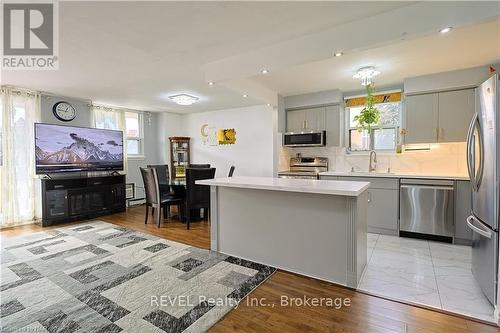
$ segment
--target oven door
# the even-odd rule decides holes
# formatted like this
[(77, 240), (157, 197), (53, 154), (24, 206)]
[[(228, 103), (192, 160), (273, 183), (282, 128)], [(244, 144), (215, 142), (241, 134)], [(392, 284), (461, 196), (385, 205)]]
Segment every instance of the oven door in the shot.
[(283, 138), (283, 146), (295, 147), (320, 146), (326, 146), (326, 131), (322, 131), (320, 132), (298, 133), (286, 133)]

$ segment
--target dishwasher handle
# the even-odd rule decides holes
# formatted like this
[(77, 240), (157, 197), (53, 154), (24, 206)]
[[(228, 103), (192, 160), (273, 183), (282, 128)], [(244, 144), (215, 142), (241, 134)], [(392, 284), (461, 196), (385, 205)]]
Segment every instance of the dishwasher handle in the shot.
[(407, 185), (403, 184), (399, 186), (402, 188), (414, 188), (425, 189), (440, 190), (453, 191), (455, 187), (451, 186), (441, 186), (423, 185), (415, 185), (417, 184)]

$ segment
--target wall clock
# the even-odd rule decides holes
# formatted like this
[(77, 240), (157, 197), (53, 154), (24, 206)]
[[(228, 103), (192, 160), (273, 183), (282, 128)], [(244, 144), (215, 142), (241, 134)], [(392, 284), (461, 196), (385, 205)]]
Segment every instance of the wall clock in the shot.
[(74, 107), (69, 103), (67, 102), (62, 101), (55, 103), (53, 106), (53, 113), (56, 118), (62, 121), (66, 121), (67, 122), (72, 120), (75, 119), (76, 115), (76, 111)]

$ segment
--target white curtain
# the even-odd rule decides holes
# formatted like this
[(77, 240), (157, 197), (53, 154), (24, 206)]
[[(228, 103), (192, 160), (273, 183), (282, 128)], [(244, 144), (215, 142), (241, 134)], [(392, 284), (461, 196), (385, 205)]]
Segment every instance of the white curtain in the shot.
[(126, 128), (125, 113), (123, 110), (115, 109), (103, 106), (96, 105), (92, 105), (91, 112), (93, 124), (95, 128), (117, 130), (123, 131), (123, 153), (124, 173), (127, 174), (128, 167), (127, 158), (127, 151)]
[(41, 206), (40, 183), (35, 174), (34, 127), (34, 123), (40, 121), (40, 94), (6, 87), (2, 87), (0, 95), (0, 202), (0, 227), (9, 226), (31, 222), (41, 217)]

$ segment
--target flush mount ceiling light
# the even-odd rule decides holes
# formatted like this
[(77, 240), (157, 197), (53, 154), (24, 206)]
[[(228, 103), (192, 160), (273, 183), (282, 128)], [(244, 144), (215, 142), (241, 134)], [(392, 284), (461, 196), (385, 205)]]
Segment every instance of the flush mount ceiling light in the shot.
[(247, 98), (249, 96), (247, 94), (243, 94), (242, 97)]
[(368, 85), (372, 83), (372, 78), (381, 73), (372, 66), (367, 66), (369, 67), (365, 67), (358, 69), (358, 71), (353, 76), (353, 78), (362, 80), (361, 81), (362, 85)]
[(334, 55), (335, 57), (339, 57), (343, 56), (343, 52), (335, 52)]
[(215, 83), (213, 81), (209, 81), (207, 84), (211, 86), (213, 86)]
[(269, 70), (267, 69), (262, 69), (261, 72), (263, 74), (268, 74), (269, 72)]
[(169, 96), (169, 100), (170, 99), (179, 105), (191, 105), (198, 101), (200, 99), (197, 97), (185, 94), (179, 94), (177, 95)]
[(440, 28), (439, 32), (445, 34), (443, 33), (447, 33), (451, 31), (452, 29), (452, 27), (446, 27), (441, 29)]

